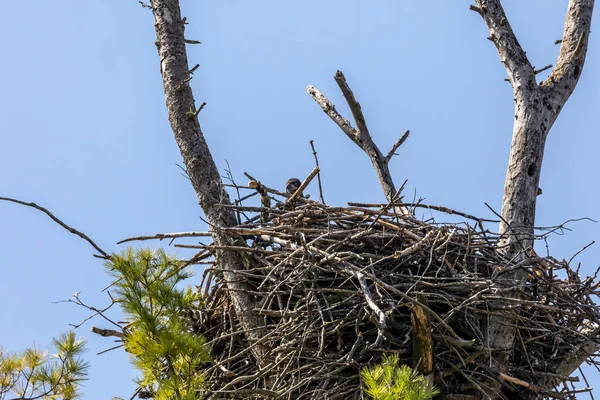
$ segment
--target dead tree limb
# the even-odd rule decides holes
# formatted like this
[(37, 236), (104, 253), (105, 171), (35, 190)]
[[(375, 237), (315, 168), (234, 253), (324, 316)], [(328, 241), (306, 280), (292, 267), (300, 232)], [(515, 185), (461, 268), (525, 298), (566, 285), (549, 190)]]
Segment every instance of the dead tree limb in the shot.
[[(548, 133), (563, 107), (576, 86), (584, 65), (594, 4), (594, 0), (569, 0), (560, 52), (554, 68), (546, 81), (538, 84), (535, 79), (536, 72), (517, 39), (508, 21), (500, 0), (476, 0), (477, 6), (470, 7), (483, 18), (490, 34), (488, 39), (492, 41), (508, 74), (508, 79), (513, 88), (515, 103), (515, 116), (512, 141), (502, 204), (500, 231), (502, 238), (500, 245), (509, 258), (518, 260), (527, 257), (528, 251), (533, 245), (536, 201), (545, 143)], [(492, 317), (486, 330), (486, 343), (493, 352), (494, 367), (501, 371), (513, 347), (514, 329), (510, 315)], [(526, 273), (522, 270), (516, 270), (498, 277), (497, 284), (519, 288), (525, 283)], [(587, 356), (583, 353), (581, 358), (574, 357), (573, 371)]]
[(68, 225), (63, 222), (47, 209), (32, 202), (27, 202), (12, 198), (4, 197), (0, 197), (0, 200), (5, 201), (11, 202), (22, 205), (34, 208), (44, 213), (49, 216), (52, 220), (71, 233), (78, 236), (86, 241), (96, 250), (101, 254), (99, 255), (95, 255), (96, 257), (104, 259), (109, 259), (110, 255), (99, 247), (95, 242), (90, 239), (87, 235), (75, 229)]
[[(367, 154), (373, 165), (384, 194), (389, 202), (395, 202), (396, 189), (388, 166), (389, 162), (397, 149), (409, 135), (407, 130), (394, 145), (388, 155), (384, 156), (372, 139), (367, 127), (366, 122), (360, 104), (356, 99), (346, 80), (342, 72), (338, 70), (334, 77), (344, 96), (350, 109), (356, 124), (356, 128), (336, 110), (335, 106), (316, 88), (310, 85), (307, 87), (307, 91), (312, 98), (320, 105), (323, 110), (342, 130), (351, 140)], [(403, 207), (398, 207), (402, 213), (409, 216), (409, 211)]]
[[(231, 246), (234, 240), (219, 228), (236, 226), (234, 210), (216, 205), (231, 203), (199, 124), (195, 103), (189, 82), (190, 72), (188, 64), (183, 23), (178, 0), (151, 0), (157, 38), (156, 43), (160, 59), (160, 68), (166, 100), (168, 117), (193, 187), (211, 228), (215, 244), (219, 246)], [(218, 266), (223, 272), (223, 276), (232, 298), (237, 317), (245, 331), (250, 342), (257, 342), (260, 337), (264, 336), (262, 320), (252, 311), (257, 307), (256, 301), (247, 291), (247, 286), (234, 272), (245, 268), (242, 254), (233, 250), (224, 249), (218, 251), (217, 258)], [(254, 346), (254, 354), (260, 364), (267, 350), (263, 345)]]

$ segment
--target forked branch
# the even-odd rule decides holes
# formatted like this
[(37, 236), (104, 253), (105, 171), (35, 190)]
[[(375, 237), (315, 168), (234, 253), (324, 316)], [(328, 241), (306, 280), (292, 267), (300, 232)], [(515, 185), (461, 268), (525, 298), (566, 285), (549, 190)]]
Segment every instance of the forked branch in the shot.
[[(512, 142), (502, 204), (500, 231), (502, 238), (499, 244), (502, 252), (517, 262), (524, 261), (533, 245), (536, 203), (546, 138), (557, 117), (576, 86), (584, 64), (590, 30), (594, 0), (569, 0), (561, 48), (556, 64), (547, 80), (538, 85), (535, 80), (536, 71), (518, 41), (508, 21), (500, 0), (476, 0), (476, 6), (471, 6), (484, 20), (490, 34), (488, 38), (494, 43), (513, 87), (515, 103), (515, 110)], [(495, 368), (501, 372), (506, 360), (513, 348), (515, 331), (513, 324), (514, 312), (506, 312), (504, 316), (499, 313), (492, 316), (486, 331), (486, 344), (493, 354)], [(528, 275), (522, 270), (512, 270), (495, 278), (496, 285), (517, 288), (523, 287)], [(570, 360), (570, 365), (565, 367), (561, 374), (570, 374), (591, 354), (588, 349), (579, 349)], [(538, 382), (545, 388), (552, 387), (552, 381)], [(521, 297), (517, 289), (510, 296)]]
[[(360, 104), (356, 99), (346, 80), (342, 72), (338, 70), (334, 77), (344, 96), (350, 109), (356, 124), (356, 128), (336, 110), (335, 106), (316, 88), (310, 85), (307, 87), (307, 91), (312, 98), (320, 105), (323, 110), (342, 130), (351, 140), (367, 154), (373, 165), (385, 196), (388, 201), (392, 202), (396, 200), (396, 189), (388, 167), (389, 162), (398, 148), (406, 139), (409, 134), (407, 130), (394, 145), (388, 154), (384, 156), (372, 139), (367, 127), (366, 122)], [(410, 214), (407, 209), (402, 208), (401, 212), (406, 215)]]

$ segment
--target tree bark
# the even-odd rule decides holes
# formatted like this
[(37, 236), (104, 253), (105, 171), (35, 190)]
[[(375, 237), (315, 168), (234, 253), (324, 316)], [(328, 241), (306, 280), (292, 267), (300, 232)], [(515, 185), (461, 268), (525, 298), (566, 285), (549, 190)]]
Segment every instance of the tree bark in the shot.
[[(157, 39), (156, 43), (160, 59), (160, 66), (169, 120), (177, 143), (181, 153), (191, 182), (201, 206), (211, 227), (214, 243), (219, 246), (224, 246), (232, 243), (232, 239), (218, 228), (236, 225), (235, 215), (232, 210), (217, 205), (231, 203), (226, 191), (199, 124), (195, 103), (189, 82), (191, 77), (188, 65), (184, 32), (184, 21), (182, 21), (178, 0), (151, 0), (151, 6), (154, 17)], [(223, 272), (224, 281), (229, 291), (237, 317), (249, 340), (254, 343), (264, 336), (262, 319), (252, 311), (257, 307), (256, 300), (246, 292), (248, 288), (234, 272), (244, 268), (244, 259), (241, 253), (229, 250), (222, 250), (217, 256), (217, 264)], [(255, 346), (254, 354), (260, 363), (266, 352), (265, 346)]]
[[(533, 246), (536, 203), (545, 143), (548, 133), (563, 107), (576, 86), (584, 65), (594, 4), (594, 0), (569, 0), (562, 43), (557, 62), (547, 81), (536, 84), (536, 73), (512, 30), (501, 4), (500, 0), (476, 0), (477, 5), (470, 8), (482, 15), (490, 34), (489, 38), (496, 47), (501, 60), (507, 71), (509, 80), (513, 88), (515, 107), (513, 135), (502, 203), (502, 213), (500, 250), (509, 258), (518, 262), (530, 255), (529, 251)], [(491, 317), (486, 330), (486, 344), (492, 355), (491, 366), (501, 373), (513, 347), (515, 331), (514, 323), (515, 317), (512, 312), (505, 311)], [(527, 277), (526, 271), (517, 269), (506, 273), (499, 272), (493, 277), (499, 288), (511, 287), (515, 290), (509, 295), (518, 297)], [(586, 358), (580, 353), (581, 358), (577, 366)]]

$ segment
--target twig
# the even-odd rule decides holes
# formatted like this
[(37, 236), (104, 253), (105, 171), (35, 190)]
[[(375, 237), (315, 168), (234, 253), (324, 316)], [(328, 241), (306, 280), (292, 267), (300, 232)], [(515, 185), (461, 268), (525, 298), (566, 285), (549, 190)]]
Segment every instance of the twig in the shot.
[(7, 201), (26, 206), (34, 208), (44, 213), (49, 216), (52, 220), (71, 233), (78, 236), (83, 239), (87, 241), (96, 250), (101, 254), (101, 256), (95, 255), (93, 256), (100, 258), (109, 260), (111, 256), (103, 250), (91, 240), (88, 236), (81, 232), (71, 227), (63, 222), (55, 216), (47, 209), (32, 202), (28, 203), (23, 201), (12, 198), (4, 197), (0, 197), (0, 200)]
[(396, 150), (400, 147), (409, 136), (410, 132), (409, 130), (406, 130), (402, 135), (394, 144), (388, 153), (385, 158), (386, 163), (389, 163), (391, 159), (395, 154)]
[(141, 241), (152, 240), (157, 239), (162, 241), (164, 239), (171, 238), (194, 237), (211, 237), (213, 233), (209, 232), (180, 232), (178, 233), (161, 233), (153, 235), (149, 235), (132, 237), (121, 240), (116, 244), (120, 244), (133, 241)]
[[(324, 204), (325, 204), (325, 200), (324, 200), (322, 187), (321, 180), (320, 169), (319, 172), (317, 176), (319, 189), (320, 201)], [(319, 164), (318, 160), (317, 153), (314, 146), (314, 140), (310, 140), (310, 144), (312, 149), (315, 160), (315, 164), (317, 168), (319, 168)]]
[(553, 67), (553, 65), (551, 64), (548, 65), (540, 69), (534, 69), (534, 74), (536, 75), (549, 69)]
[(591, 241), (591, 242), (578, 251), (568, 260), (567, 264), (570, 264), (576, 256), (580, 254), (584, 251), (589, 247), (596, 243), (594, 242), (596, 241)]

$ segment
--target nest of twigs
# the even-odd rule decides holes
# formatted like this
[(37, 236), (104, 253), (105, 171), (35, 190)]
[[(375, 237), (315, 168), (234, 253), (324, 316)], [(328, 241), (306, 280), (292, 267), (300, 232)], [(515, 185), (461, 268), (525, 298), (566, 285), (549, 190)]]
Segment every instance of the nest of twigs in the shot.
[[(351, 204), (347, 207), (333, 207), (300, 198), (293, 202), (285, 201), (269, 207), (232, 206), (246, 222), (228, 230), (237, 243), (231, 247), (244, 252), (248, 267), (237, 275), (239, 279), (247, 282), (260, 307), (256, 310), (264, 319), (265, 332), (260, 344), (270, 351), (264, 365), (257, 366), (234, 311), (217, 264), (207, 269), (203, 288), (207, 294), (205, 305), (190, 313), (195, 329), (210, 342), (213, 361), (204, 371), (210, 385), (204, 398), (362, 399), (361, 367), (378, 363), (383, 354), (396, 353), (404, 364), (426, 372), (428, 345), (433, 361), (429, 377), (447, 398), (479, 398), (492, 381), (499, 382), (503, 398), (548, 397), (569, 399), (573, 378), (556, 375), (559, 366), (592, 337), (600, 321), (600, 314), (592, 298), (597, 282), (592, 277), (584, 280), (564, 261), (532, 254), (525, 262), (515, 263), (505, 259), (497, 249), (499, 237), (485, 228), (485, 221), (443, 208), (412, 204), (412, 208), (423, 207), (461, 216), (465, 222), (441, 224), (400, 215), (397, 209), (384, 204)], [(516, 344), (503, 375), (489, 369), (491, 353), (485, 342), (484, 329), (491, 315), (516, 314)], [(528, 280), (517, 296), (493, 284), (491, 277), (516, 268), (527, 270)], [(551, 391), (536, 387), (536, 382), (554, 379), (555, 389)], [(214, 246), (207, 245), (205, 256), (215, 252)], [(460, 392), (464, 397), (451, 397)]]

